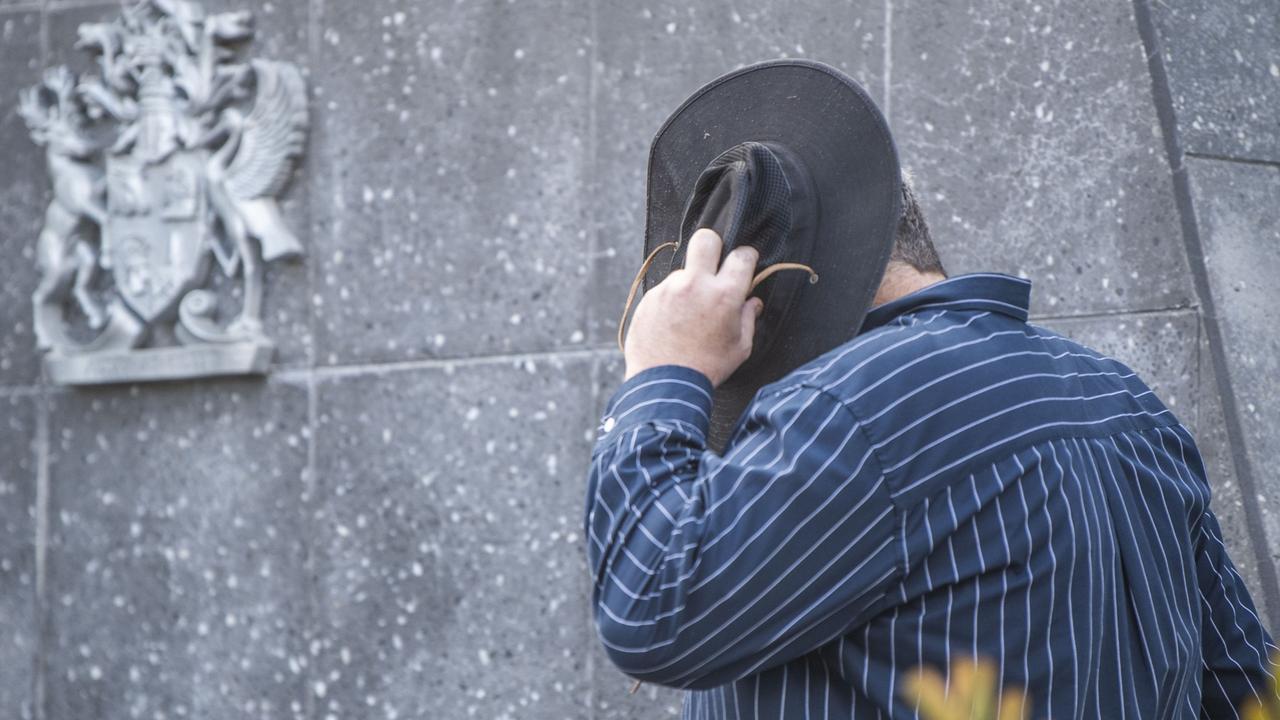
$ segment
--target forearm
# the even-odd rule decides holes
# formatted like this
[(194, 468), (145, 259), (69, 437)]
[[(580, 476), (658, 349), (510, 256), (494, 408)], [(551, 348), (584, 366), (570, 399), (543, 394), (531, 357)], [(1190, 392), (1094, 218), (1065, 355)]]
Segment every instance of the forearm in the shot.
[(705, 439), (711, 400), (711, 384), (697, 372), (673, 365), (647, 370), (622, 385), (606, 412), (589, 475), (585, 529), (588, 539), (588, 555), (597, 589), (609, 581), (637, 594), (629, 585), (647, 583), (670, 552), (672, 540), (682, 531), (678, 519), (688, 513)]
[(606, 418), (606, 431), (594, 454), (587, 505), (588, 553), (594, 575), (594, 602), (601, 639), (615, 664), (636, 678), (681, 687), (710, 687), (785, 661), (826, 642), (855, 622), (878, 601), (897, 569), (893, 535), (896, 521), (868, 445), (848, 411), (831, 398), (806, 388), (784, 394), (752, 409), (736, 442), (723, 457), (704, 451), (705, 422), (697, 388), (671, 382), (691, 377), (659, 367), (624, 384)]

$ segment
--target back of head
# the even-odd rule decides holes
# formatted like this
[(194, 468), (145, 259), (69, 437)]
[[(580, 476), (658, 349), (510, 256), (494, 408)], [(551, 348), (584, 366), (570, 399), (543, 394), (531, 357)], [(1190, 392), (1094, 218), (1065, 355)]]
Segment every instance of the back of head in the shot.
[(935, 273), (945, 276), (946, 273), (931, 237), (930, 231), (913, 184), (913, 180), (909, 172), (904, 171), (901, 184), (902, 202), (902, 214), (899, 220), (894, 243), (890, 258), (890, 263), (898, 263), (909, 266), (921, 273)]

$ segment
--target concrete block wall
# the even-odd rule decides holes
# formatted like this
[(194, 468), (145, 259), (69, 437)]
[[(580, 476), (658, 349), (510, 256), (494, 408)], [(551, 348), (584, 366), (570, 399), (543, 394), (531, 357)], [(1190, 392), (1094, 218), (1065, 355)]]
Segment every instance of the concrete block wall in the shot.
[(1234, 505), (1235, 534), (1254, 538), (1254, 557), (1248, 560), (1242, 547), (1234, 552), (1274, 628), (1280, 613), (1280, 584), (1277, 580), (1277, 562), (1280, 558), (1280, 475), (1274, 470), (1280, 453), (1280, 407), (1275, 403), (1280, 392), (1280, 331), (1270, 309), (1280, 300), (1277, 274), (1280, 270), (1280, 97), (1280, 5), (1249, 0), (1225, 3), (1197, 0), (1175, 4), (1138, 0), (1137, 15), (1147, 54), (1191, 272), (1202, 316), (1202, 382), (1206, 385), (1205, 434), (1211, 434), (1221, 488), (1219, 506)]
[(88, 64), (72, 47), (77, 24), (118, 13), (114, 0), (0, 0), (0, 395), (0, 715), (19, 718), (652, 718), (678, 715), (679, 694), (647, 686), (635, 694), (599, 651), (590, 620), (580, 521), (585, 468), (598, 413), (621, 374), (612, 339), (626, 286), (640, 258), (646, 145), (667, 113), (701, 83), (741, 64), (777, 56), (807, 56), (839, 66), (867, 85), (888, 114), (950, 271), (997, 270), (1032, 277), (1034, 319), (1131, 363), (1201, 439), (1233, 555), (1272, 624), (1280, 611), (1275, 578), (1280, 483), (1269, 468), (1279, 453), (1274, 321), (1280, 147), (1277, 12), (1266, 0), (1177, 4), (1099, 0), (645, 0), (368, 0), (209, 0), (208, 7), (253, 9), (260, 31), (250, 53), (293, 60), (308, 69), (312, 126), (306, 158), (286, 196), (286, 216), (307, 242), (304, 260), (271, 267), (265, 315), (280, 348), (270, 377), (70, 390), (43, 382), (30, 327), (35, 240), (48, 194), (43, 162), (16, 113), (16, 92), (52, 63)]

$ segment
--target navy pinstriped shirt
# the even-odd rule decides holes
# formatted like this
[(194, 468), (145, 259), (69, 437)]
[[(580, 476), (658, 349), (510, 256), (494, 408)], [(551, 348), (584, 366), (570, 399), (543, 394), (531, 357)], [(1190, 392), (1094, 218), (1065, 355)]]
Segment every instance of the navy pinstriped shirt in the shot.
[(585, 520), (597, 629), (610, 658), (623, 672), (646, 681), (684, 688), (686, 718), (911, 718), (917, 712), (900, 694), (906, 672), (922, 664), (946, 671), (950, 659), (980, 657), (995, 663), (1002, 686), (1027, 688), (1033, 718), (1234, 718), (1238, 705), (1266, 688), (1271, 642), (1223, 545), (1201, 459), (1190, 434), (1127, 366), (1027, 322), (1029, 282), (1004, 275), (976, 274), (952, 278), (872, 310), (858, 337), (759, 391), (721, 456), (705, 449), (712, 387), (701, 373), (672, 365), (646, 370), (621, 385), (608, 407), (590, 467)]

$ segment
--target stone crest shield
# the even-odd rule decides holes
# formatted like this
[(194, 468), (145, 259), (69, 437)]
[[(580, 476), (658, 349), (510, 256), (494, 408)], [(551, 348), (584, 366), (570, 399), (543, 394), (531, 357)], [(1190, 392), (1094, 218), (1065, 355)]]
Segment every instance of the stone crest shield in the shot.
[(204, 153), (182, 150), (155, 164), (140, 163), (131, 158), (107, 158), (107, 222), (101, 231), (102, 245), (101, 266), (111, 271), (118, 296), (146, 323), (153, 323), (172, 311), (182, 296), (199, 285), (207, 269), (204, 172)]
[[(240, 57), (243, 45), (254, 35), (249, 12), (207, 13), (195, 0), (131, 0), (115, 21), (81, 25), (77, 45), (97, 58), (97, 71), (78, 77), (62, 66), (48, 71), (40, 84), (21, 93), (20, 110), (35, 142), (44, 147), (54, 192), (36, 248), (41, 280), (33, 298), (35, 331), (51, 381), (80, 384), (265, 372), (275, 348), (262, 327), (263, 263), (303, 254), (302, 244), (286, 225), (277, 202), (302, 151), (308, 123), (305, 85), (298, 68), (289, 63)], [(209, 284), (212, 267), (239, 285), (224, 298)]]

